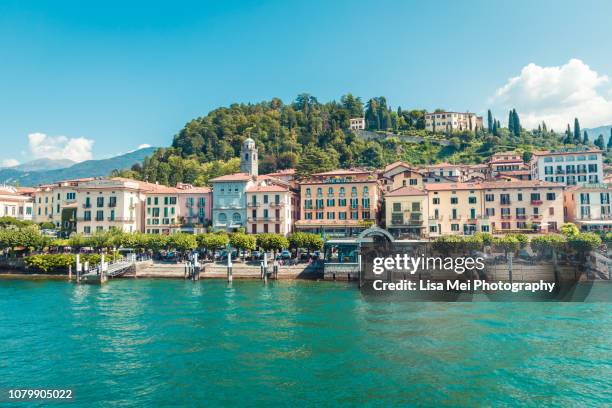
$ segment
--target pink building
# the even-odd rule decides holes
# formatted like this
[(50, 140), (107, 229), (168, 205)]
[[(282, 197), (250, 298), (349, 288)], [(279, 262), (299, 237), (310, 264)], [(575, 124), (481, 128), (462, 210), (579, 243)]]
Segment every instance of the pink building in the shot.
[(194, 187), (188, 184), (178, 183), (176, 189), (178, 196), (178, 211), (182, 226), (181, 230), (187, 230), (191, 229), (194, 233), (210, 224), (212, 220), (212, 192), (210, 188), (204, 187)]

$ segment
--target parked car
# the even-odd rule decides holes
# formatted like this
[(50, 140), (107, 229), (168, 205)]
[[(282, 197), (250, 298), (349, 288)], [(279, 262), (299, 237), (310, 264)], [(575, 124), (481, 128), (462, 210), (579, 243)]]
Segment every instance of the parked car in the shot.
[(262, 258), (262, 253), (260, 251), (256, 250), (255, 250), (251, 252), (251, 260), (256, 261), (254, 260), (258, 260)]
[(291, 259), (291, 252), (288, 250), (283, 250), (280, 254), (280, 258), (284, 260)]

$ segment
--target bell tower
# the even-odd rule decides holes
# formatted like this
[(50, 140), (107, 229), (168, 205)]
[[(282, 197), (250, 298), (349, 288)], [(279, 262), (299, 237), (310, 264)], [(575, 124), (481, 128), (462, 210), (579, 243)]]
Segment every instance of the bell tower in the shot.
[(254, 140), (250, 138), (247, 138), (242, 145), (240, 156), (240, 171), (256, 177), (258, 176), (258, 152)]

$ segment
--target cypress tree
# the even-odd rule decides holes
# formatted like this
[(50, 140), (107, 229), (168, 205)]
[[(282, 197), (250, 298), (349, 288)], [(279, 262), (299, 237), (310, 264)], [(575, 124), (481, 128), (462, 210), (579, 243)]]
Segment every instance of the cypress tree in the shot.
[(579, 123), (578, 118), (575, 118), (574, 125), (574, 139), (577, 144), (580, 143), (581, 137), (581, 131)]
[(493, 121), (492, 129), (492, 133), (493, 135), (497, 135), (497, 121)]
[(512, 111), (513, 122), (513, 126), (514, 134), (519, 137), (521, 130), (520, 120), (518, 114), (514, 108)]
[(514, 118), (512, 110), (509, 111), (508, 120), (508, 129), (512, 135), (513, 133), (514, 135)]
[(608, 140), (607, 147), (608, 150), (612, 149), (612, 127), (610, 130), (610, 136)]
[(595, 143), (596, 146), (603, 150), (605, 149), (605, 144), (603, 134), (600, 134)]
[(589, 140), (587, 131), (585, 130), (583, 133), (583, 137), (582, 142), (584, 145), (588, 145), (589, 144)]
[(567, 144), (571, 144), (573, 140), (571, 131), (569, 123), (565, 132), (565, 136), (564, 143)]
[(487, 128), (489, 133), (492, 133), (494, 124), (493, 123), (493, 118), (491, 110), (489, 108), (487, 115)]

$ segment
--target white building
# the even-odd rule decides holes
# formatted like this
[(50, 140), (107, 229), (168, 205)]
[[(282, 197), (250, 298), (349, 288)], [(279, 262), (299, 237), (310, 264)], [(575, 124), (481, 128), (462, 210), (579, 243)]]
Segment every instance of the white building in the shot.
[(350, 123), (350, 129), (353, 130), (364, 130), (365, 128), (365, 120), (364, 116), (359, 118), (351, 118), (349, 119)]
[(603, 182), (603, 172), (602, 151), (598, 149), (568, 149), (570, 150), (548, 151), (538, 151), (534, 152), (529, 164), (532, 179), (553, 182), (562, 183), (566, 185), (577, 185), (599, 183)]
[(8, 186), (0, 186), (0, 217), (11, 217), (20, 220), (33, 220), (33, 199), (29, 196), (20, 194), (14, 187)]
[(79, 184), (76, 204), (77, 218), (77, 232), (88, 235), (97, 232), (115, 229), (125, 232), (132, 232), (143, 231), (144, 219), (144, 203), (145, 197), (138, 182), (124, 179), (99, 179)]
[(428, 131), (435, 132), (474, 131), (483, 127), (483, 118), (473, 113), (467, 112), (463, 113), (459, 112), (434, 112), (434, 113), (425, 113), (425, 129)]
[(275, 233), (285, 235), (289, 234), (292, 230), (293, 220), (292, 214), (293, 202), (293, 194), (288, 185), (283, 185), (279, 180), (275, 180), (262, 176), (252, 185), (248, 187), (246, 191), (247, 205), (247, 225), (246, 231), (253, 234), (260, 233)]

